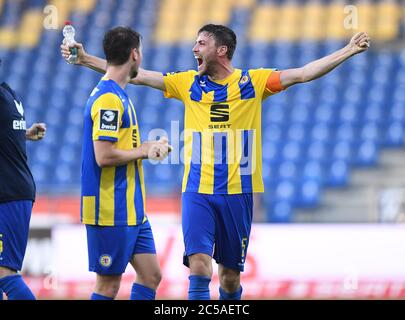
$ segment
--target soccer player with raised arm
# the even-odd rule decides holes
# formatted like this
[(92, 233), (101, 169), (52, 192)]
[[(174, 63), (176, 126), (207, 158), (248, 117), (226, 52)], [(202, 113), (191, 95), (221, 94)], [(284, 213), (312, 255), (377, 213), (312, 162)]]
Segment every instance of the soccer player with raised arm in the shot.
[(152, 300), (161, 278), (160, 266), (157, 259), (153, 235), (145, 210), (145, 193), (142, 160), (148, 158), (161, 160), (165, 158), (170, 150), (166, 139), (141, 143), (138, 122), (134, 106), (124, 89), (131, 78), (135, 78), (142, 59), (141, 36), (130, 28), (117, 27), (106, 33), (103, 42), (104, 51), (107, 61), (107, 71), (89, 97), (84, 114), (84, 126), (82, 160), (82, 177), (81, 220), (86, 225), (89, 262), (89, 270), (97, 273), (95, 289), (91, 297), (92, 300), (110, 300), (116, 298), (122, 277), (129, 262), (138, 275), (130, 296), (130, 300)]
[[(261, 105), (264, 99), (295, 84), (308, 82), (324, 75), (352, 56), (368, 49), (370, 44), (368, 35), (364, 33), (357, 33), (345, 47), (329, 55), (299, 68), (279, 71), (267, 68), (242, 70), (232, 67), (232, 59), (236, 46), (236, 34), (226, 26), (209, 24), (199, 30), (193, 50), (194, 55), (198, 63), (198, 70), (164, 74), (157, 72), (140, 69), (138, 77), (130, 81), (134, 84), (146, 85), (163, 91), (166, 97), (180, 99), (185, 105), (185, 166), (182, 192), (182, 223), (185, 249), (184, 262), (190, 269), (188, 298), (193, 299), (210, 299), (209, 286), (212, 275), (212, 256), (218, 264), (220, 299), (240, 299), (242, 292), (240, 281), (240, 272), (244, 270), (252, 221), (253, 203), (252, 193), (264, 191), (262, 178)], [(75, 44), (79, 51), (79, 58), (77, 63), (102, 72), (105, 68), (105, 60), (86, 54), (81, 44)], [(66, 60), (69, 56), (68, 47), (62, 45), (62, 54)]]
[(36, 191), (35, 183), (27, 162), (26, 145), (26, 140), (39, 141), (45, 136), (46, 126), (42, 123), (35, 123), (27, 130), (23, 105), (15, 91), (4, 82), (0, 86), (0, 108), (1, 112), (0, 121), (0, 300), (2, 300), (4, 292), (9, 300), (35, 300), (35, 297), (18, 272), (21, 270), (28, 240), (30, 219)]

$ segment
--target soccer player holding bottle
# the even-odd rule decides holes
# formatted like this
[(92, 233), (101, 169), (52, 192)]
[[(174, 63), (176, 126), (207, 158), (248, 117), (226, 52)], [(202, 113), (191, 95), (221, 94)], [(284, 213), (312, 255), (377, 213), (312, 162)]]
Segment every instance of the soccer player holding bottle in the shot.
[(95, 289), (91, 297), (92, 300), (110, 300), (115, 298), (119, 289), (122, 275), (130, 262), (137, 275), (130, 297), (131, 300), (153, 300), (161, 277), (160, 267), (157, 258), (152, 230), (146, 215), (145, 202), (145, 191), (142, 164), (143, 159), (163, 160), (171, 149), (166, 139), (141, 143), (138, 122), (134, 106), (124, 89), (131, 78), (135, 78), (142, 60), (141, 36), (130, 28), (117, 27), (106, 33), (103, 42), (104, 51), (107, 61), (107, 71), (91, 94), (87, 103), (84, 114), (84, 126), (82, 158), (82, 177), (81, 220), (86, 225), (89, 261), (89, 270), (97, 273)]
[[(200, 28), (193, 50), (194, 55), (198, 63), (198, 70), (164, 74), (158, 72), (140, 69), (137, 77), (130, 83), (149, 86), (163, 91), (166, 97), (180, 99), (185, 105), (185, 166), (182, 190), (182, 223), (185, 248), (184, 262), (190, 269), (188, 299), (210, 299), (209, 286), (212, 275), (212, 256), (218, 264), (220, 299), (241, 299), (242, 287), (240, 283), (240, 272), (244, 269), (252, 221), (253, 203), (252, 193), (264, 191), (262, 178), (261, 121), (261, 104), (264, 99), (295, 84), (311, 81), (324, 75), (352, 56), (368, 49), (370, 44), (368, 35), (364, 33), (357, 33), (345, 47), (327, 56), (309, 63), (303, 67), (278, 71), (274, 69), (237, 69), (232, 66), (232, 59), (236, 46), (236, 34), (226, 26), (209, 24)], [(77, 63), (102, 72), (105, 68), (105, 60), (86, 54), (81, 44), (75, 44), (79, 51), (79, 59)], [(69, 55), (68, 48), (62, 44), (62, 55), (67, 59)]]

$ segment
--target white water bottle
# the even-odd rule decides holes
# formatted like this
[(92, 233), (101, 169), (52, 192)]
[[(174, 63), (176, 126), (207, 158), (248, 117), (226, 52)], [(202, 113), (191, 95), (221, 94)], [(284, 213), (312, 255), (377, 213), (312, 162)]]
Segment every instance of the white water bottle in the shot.
[[(65, 43), (69, 46), (75, 44), (76, 42), (74, 38), (75, 36), (75, 30), (70, 21), (66, 21), (63, 30), (63, 35), (65, 39)], [(68, 62), (72, 64), (76, 64), (78, 56), (78, 52), (77, 48), (70, 48), (70, 53), (71, 53), (68, 59)]]

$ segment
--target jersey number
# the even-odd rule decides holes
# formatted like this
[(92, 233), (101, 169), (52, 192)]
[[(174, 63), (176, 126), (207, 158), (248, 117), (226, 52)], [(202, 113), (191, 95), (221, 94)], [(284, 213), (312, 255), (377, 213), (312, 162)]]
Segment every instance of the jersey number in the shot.
[(132, 136), (133, 148), (136, 148), (138, 146), (137, 139), (137, 129), (135, 129), (137, 128), (133, 129)]

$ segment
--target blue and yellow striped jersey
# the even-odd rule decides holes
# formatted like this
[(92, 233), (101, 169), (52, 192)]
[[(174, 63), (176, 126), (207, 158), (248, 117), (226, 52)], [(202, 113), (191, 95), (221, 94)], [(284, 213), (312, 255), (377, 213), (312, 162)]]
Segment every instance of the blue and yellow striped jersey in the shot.
[(82, 222), (86, 224), (105, 226), (135, 225), (144, 223), (147, 219), (145, 212), (145, 192), (143, 172), (141, 159), (121, 166), (100, 168), (96, 162), (93, 141), (102, 140), (114, 142), (117, 149), (129, 150), (140, 145), (139, 130), (134, 106), (123, 89), (113, 80), (102, 78), (92, 93), (87, 103), (84, 115), (84, 127), (82, 157), (82, 178), (81, 217)]
[(185, 166), (182, 189), (183, 192), (195, 192), (207, 194), (230, 194), (264, 192), (262, 174), (261, 111), (262, 100), (274, 93), (266, 88), (266, 83), (274, 69), (256, 69), (244, 70), (237, 69), (228, 77), (220, 81), (212, 81), (206, 76), (199, 76), (195, 70), (167, 74), (163, 77), (166, 88), (165, 97), (180, 99), (185, 106), (184, 159)]

